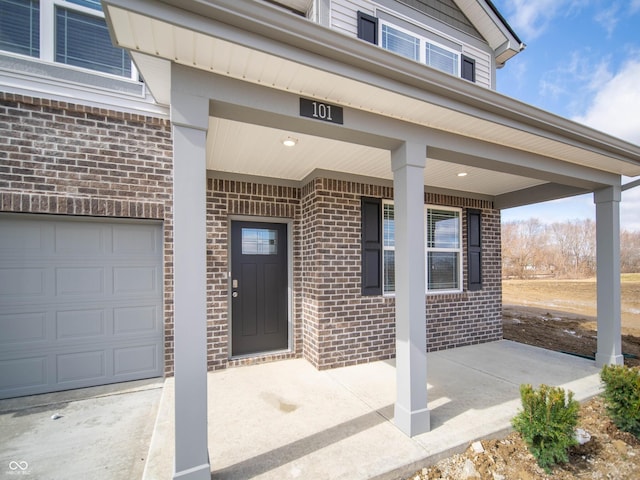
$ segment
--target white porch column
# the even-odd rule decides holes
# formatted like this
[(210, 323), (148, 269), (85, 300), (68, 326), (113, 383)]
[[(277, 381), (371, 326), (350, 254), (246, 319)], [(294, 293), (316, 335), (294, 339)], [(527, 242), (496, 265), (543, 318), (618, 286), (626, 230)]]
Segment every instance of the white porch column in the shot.
[(392, 168), (394, 176), (395, 255), (396, 307), (396, 372), (397, 394), (394, 413), (395, 425), (408, 436), (413, 436), (430, 430), (430, 414), (427, 408), (427, 383), (425, 285), (424, 171), (426, 156), (426, 147), (417, 143), (407, 142), (391, 153)]
[(620, 186), (606, 188), (595, 192), (594, 199), (596, 206), (597, 276), (597, 342), (596, 365), (600, 367), (606, 364), (623, 364), (623, 358), (621, 350), (621, 295), (620, 262), (620, 210), (621, 190)]
[(174, 165), (173, 195), (174, 279), (174, 346), (175, 392), (175, 448), (174, 479), (189, 480), (210, 480), (211, 475), (208, 451), (207, 398), (206, 239), (206, 132), (208, 124), (208, 99), (178, 91), (180, 82), (173, 78), (171, 118), (173, 130)]

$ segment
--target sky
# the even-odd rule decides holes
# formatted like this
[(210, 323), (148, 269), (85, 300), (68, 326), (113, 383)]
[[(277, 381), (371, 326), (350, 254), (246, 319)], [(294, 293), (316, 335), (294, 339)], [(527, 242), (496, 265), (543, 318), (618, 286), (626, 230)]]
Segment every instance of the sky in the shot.
[[(640, 145), (640, 0), (492, 0), (495, 5), (527, 47), (497, 72), (497, 91), (516, 99)], [(503, 221), (524, 220), (535, 218), (547, 223), (590, 218), (595, 220), (595, 208), (592, 194), (502, 211)], [(621, 206), (621, 230), (640, 231), (640, 186), (623, 192)], [(623, 178), (623, 184), (640, 177)]]

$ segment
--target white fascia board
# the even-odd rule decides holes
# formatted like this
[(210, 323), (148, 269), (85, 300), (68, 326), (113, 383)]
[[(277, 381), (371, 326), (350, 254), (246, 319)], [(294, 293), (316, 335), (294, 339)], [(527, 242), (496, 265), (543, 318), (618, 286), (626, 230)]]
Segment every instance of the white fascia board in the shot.
[(134, 51), (130, 51), (130, 55), (133, 61), (145, 82), (147, 88), (158, 104), (169, 107), (171, 99), (171, 62), (161, 58)]

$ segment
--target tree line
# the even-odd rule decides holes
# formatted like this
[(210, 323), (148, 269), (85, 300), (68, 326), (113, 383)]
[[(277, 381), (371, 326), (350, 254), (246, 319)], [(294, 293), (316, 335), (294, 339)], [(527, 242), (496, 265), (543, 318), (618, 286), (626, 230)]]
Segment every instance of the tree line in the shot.
[[(568, 278), (582, 278), (596, 276), (596, 224), (592, 219), (576, 220), (559, 223), (546, 224), (535, 218), (527, 220), (503, 222), (502, 227), (502, 272), (504, 278), (530, 278), (545, 277)], [(631, 273), (640, 272), (640, 232), (622, 230), (620, 239), (621, 273)]]

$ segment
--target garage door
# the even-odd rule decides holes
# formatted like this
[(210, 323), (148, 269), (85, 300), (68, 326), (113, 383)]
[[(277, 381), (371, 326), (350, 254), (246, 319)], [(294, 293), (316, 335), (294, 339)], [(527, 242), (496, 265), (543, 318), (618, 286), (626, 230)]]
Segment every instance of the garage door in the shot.
[(65, 217), (17, 215), (0, 215), (0, 398), (4, 398), (161, 376), (163, 352), (162, 273), (162, 228), (158, 223), (109, 222)]

